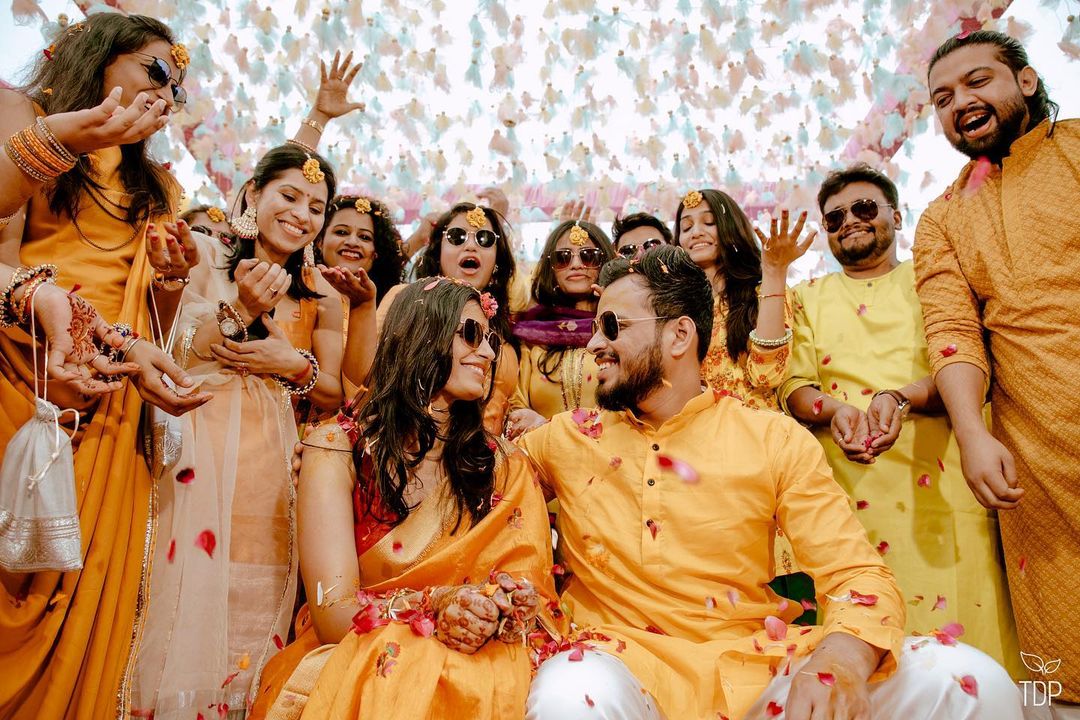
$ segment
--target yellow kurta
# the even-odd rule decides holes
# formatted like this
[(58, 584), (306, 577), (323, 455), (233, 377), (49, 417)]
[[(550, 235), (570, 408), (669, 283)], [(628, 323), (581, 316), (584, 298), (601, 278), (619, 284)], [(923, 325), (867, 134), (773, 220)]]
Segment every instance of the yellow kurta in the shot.
[(592, 408), (596, 406), (597, 368), (594, 355), (585, 348), (569, 348), (565, 350), (557, 367), (548, 377), (540, 369), (540, 362), (546, 350), (543, 346), (523, 344), (517, 390), (511, 402), (511, 409), (528, 408), (549, 419), (556, 414), (581, 407)]
[(969, 163), (947, 192), (931, 204), (920, 220), (914, 246), (918, 293), (922, 304), (931, 365), (935, 374), (952, 362), (968, 362), (981, 368), (990, 380), (993, 434), (1012, 452), (1020, 485), (1026, 492), (1018, 507), (999, 514), (1011, 595), (1022, 649), (1047, 660), (1065, 659), (1052, 679), (1062, 682), (1064, 700), (1080, 703), (1080, 625), (1065, 618), (1075, 618), (1075, 599), (1071, 582), (1080, 568), (1080, 415), (1075, 409), (1080, 370), (1076, 355), (1080, 344), (1080, 222), (1080, 120), (1064, 120), (1048, 138), (1046, 121), (1016, 141), (1002, 168), (994, 167), (981, 183), (970, 181), (976, 163)]
[[(923, 635), (954, 620), (965, 625), (963, 640), (991, 655), (1019, 677), (1024, 677), (999, 549), (997, 515), (977, 502), (962, 475), (959, 450), (946, 415), (909, 415), (894, 446), (869, 466), (849, 461), (833, 440), (828, 426), (812, 427), (832, 467), (835, 479), (860, 505), (857, 515), (893, 572), (908, 604), (906, 631)], [(861, 280), (837, 272), (795, 287), (794, 346), (787, 380), (777, 392), (785, 411), (789, 396), (799, 388), (810, 387), (865, 411), (875, 390), (902, 387), (930, 374), (930, 370), (912, 262), (904, 262), (885, 276)], [(939, 596), (945, 599), (946, 607), (935, 609)]]
[[(791, 351), (791, 343), (772, 349), (761, 348), (748, 341), (747, 352), (732, 360), (726, 346), (727, 337), (726, 322), (727, 308), (720, 295), (714, 295), (714, 319), (708, 354), (702, 364), (702, 378), (710, 387), (742, 400), (748, 407), (757, 408), (779, 409), (775, 391), (785, 378), (788, 359)], [(785, 300), (785, 327), (790, 327), (792, 320), (790, 294)]]
[[(670, 719), (741, 717), (787, 660), (787, 646), (796, 645), (795, 656), (805, 655), (829, 633), (848, 632), (887, 652), (873, 679), (882, 679), (893, 670), (903, 636), (904, 606), (890, 571), (869, 543), (842, 490), (834, 482), (820, 446), (810, 434), (782, 414), (755, 411), (707, 389), (658, 429), (639, 422), (628, 412), (601, 412), (579, 424), (570, 413), (560, 414), (519, 441), (561, 503), (559, 549), (571, 577), (562, 595), (563, 607), (578, 626), (593, 628), (613, 639), (597, 645), (623, 659)], [(766, 584), (774, 577), (773, 544), (778, 521), (791, 540), (800, 566), (814, 577), (824, 625), (791, 631), (783, 641), (769, 640), (763, 621), (770, 614), (789, 622), (803, 612), (797, 603), (782, 603)], [(685, 462), (698, 474), (696, 483), (660, 466), (662, 457)], [(872, 606), (851, 604), (851, 591), (878, 596)]]

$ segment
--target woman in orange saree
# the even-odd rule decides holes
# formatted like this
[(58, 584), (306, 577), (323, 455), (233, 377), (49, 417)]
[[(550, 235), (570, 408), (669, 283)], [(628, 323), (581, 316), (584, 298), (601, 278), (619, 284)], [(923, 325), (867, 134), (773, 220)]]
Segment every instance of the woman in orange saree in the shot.
[(298, 507), (301, 563), (310, 605), (302, 611), (298, 640), (268, 664), (251, 718), (523, 718), (531, 673), (531, 652), (525, 645), (538, 614), (554, 602), (549, 530), (543, 497), (528, 460), (518, 451), (487, 433), (481, 422), (500, 341), (487, 325), (494, 314), (492, 300), (465, 283), (438, 276), (406, 285), (389, 309), (369, 382), (370, 395), (354, 418), (342, 416), (337, 425), (323, 425), (308, 440), (300, 477)]
[[(0, 136), (4, 139), (43, 118), (59, 141), (78, 157), (72, 169), (47, 182), (8, 181), (14, 159), (9, 151), (3, 158), (4, 202), (15, 196), (26, 208), (3, 229), (0, 254), (8, 265), (58, 264), (57, 285), (78, 291), (108, 323), (126, 323), (146, 338), (152, 338), (149, 305), (153, 298), (166, 322), (169, 308), (176, 307), (188, 269), (198, 257), (190, 253), (169, 253), (178, 264), (167, 268), (164, 254), (143, 242), (148, 222), (172, 218), (179, 189), (165, 169), (146, 155), (145, 138), (165, 125), (167, 108), (184, 102), (183, 75), (187, 57), (166, 26), (148, 17), (99, 14), (71, 27), (45, 55), (22, 91), (0, 91)], [(61, 407), (75, 407), (83, 414), (79, 434), (74, 440), (74, 466), (84, 569), (66, 572), (0, 573), (4, 596), (0, 601), (0, 718), (114, 718), (126, 695), (126, 673), (137, 637), (138, 608), (144, 591), (145, 561), (151, 547), (153, 499), (138, 436), (143, 399), (179, 414), (210, 399), (202, 394), (180, 398), (162, 382), (163, 373), (184, 386), (184, 374), (151, 342), (135, 342), (127, 356), (139, 369), (109, 395), (88, 394), (85, 383), (50, 383), (49, 398)], [(0, 333), (0, 453), (34, 410), (34, 376), (30, 337), (13, 328)], [(106, 131), (112, 111), (122, 107), (131, 132)], [(150, 287), (155, 269), (173, 282)]]

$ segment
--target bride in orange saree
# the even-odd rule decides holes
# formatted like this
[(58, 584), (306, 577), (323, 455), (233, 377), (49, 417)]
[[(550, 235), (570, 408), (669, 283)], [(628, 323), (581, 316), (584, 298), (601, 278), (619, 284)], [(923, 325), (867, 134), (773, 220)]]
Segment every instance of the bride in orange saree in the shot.
[(319, 428), (307, 439), (298, 489), (300, 562), (310, 604), (299, 613), (297, 640), (268, 664), (251, 718), (523, 718), (532, 673), (528, 638), (555, 598), (547, 511), (531, 465), (521, 452), (488, 434), (482, 425), (483, 408), (501, 341), (488, 324), (495, 311), (494, 300), (466, 284), (439, 277), (423, 279), (404, 288), (393, 302), (381, 332), (367, 397), (359, 411)]

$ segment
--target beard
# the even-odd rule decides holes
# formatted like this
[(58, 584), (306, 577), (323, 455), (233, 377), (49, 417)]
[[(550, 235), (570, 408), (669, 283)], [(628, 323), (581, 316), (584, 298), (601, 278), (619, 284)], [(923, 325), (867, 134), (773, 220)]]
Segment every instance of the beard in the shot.
[(597, 403), (601, 409), (615, 411), (637, 408), (642, 401), (663, 384), (663, 375), (662, 356), (658, 342), (654, 342), (642, 356), (631, 362), (626, 362), (616, 357), (620, 364), (620, 369), (625, 371), (625, 377), (613, 383), (606, 383), (598, 386), (596, 393)]
[(958, 138), (954, 145), (957, 150), (971, 158), (987, 157), (992, 162), (997, 163), (1008, 154), (1012, 143), (1024, 134), (1024, 126), (1027, 109), (1023, 96), (1018, 91), (1016, 97), (1002, 103), (1001, 108), (985, 105), (980, 108), (993, 114), (997, 120), (997, 129), (987, 136), (970, 141), (964, 138), (958, 127)]
[(873, 233), (873, 240), (863, 245), (852, 247), (843, 245), (839, 239), (834, 243), (830, 241), (830, 248), (837, 261), (843, 266), (856, 265), (866, 260), (879, 257), (883, 254), (888, 252), (894, 241), (893, 234), (885, 228), (872, 227)]

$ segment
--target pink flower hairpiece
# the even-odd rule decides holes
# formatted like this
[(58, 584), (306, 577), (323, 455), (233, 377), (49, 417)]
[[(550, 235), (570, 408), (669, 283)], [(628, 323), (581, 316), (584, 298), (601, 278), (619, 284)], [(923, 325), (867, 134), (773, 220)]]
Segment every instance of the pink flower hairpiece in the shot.
[(480, 305), (485, 315), (489, 320), (494, 318), (499, 308), (498, 303), (490, 293), (485, 292), (480, 294)]

